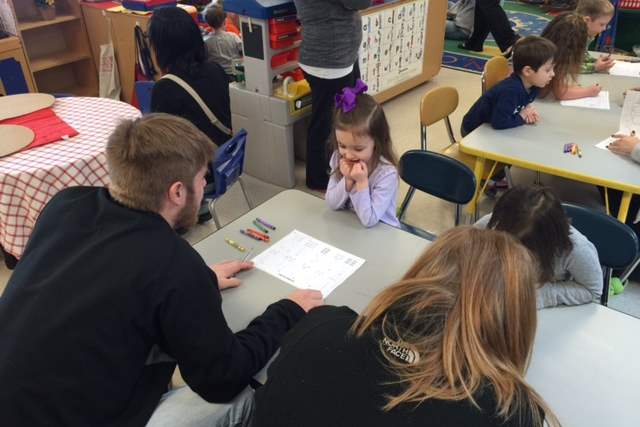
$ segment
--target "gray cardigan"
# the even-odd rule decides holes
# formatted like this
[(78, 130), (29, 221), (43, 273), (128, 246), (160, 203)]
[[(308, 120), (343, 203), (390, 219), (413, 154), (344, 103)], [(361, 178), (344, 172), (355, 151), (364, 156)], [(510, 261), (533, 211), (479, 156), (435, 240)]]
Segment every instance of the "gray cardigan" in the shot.
[[(595, 246), (582, 234), (571, 225), (569, 237), (573, 246), (571, 251), (555, 260), (553, 282), (546, 283), (537, 290), (537, 309), (562, 305), (576, 305), (588, 303), (593, 301), (598, 302), (603, 290), (603, 274)], [(475, 227), (486, 228), (491, 217), (491, 213), (483, 217), (475, 223)]]
[(371, 6), (371, 0), (294, 0), (298, 17), (302, 25), (302, 42), (299, 61), (302, 64), (314, 67), (335, 69), (351, 67), (357, 60), (359, 47), (362, 39), (361, 18), (358, 11)]

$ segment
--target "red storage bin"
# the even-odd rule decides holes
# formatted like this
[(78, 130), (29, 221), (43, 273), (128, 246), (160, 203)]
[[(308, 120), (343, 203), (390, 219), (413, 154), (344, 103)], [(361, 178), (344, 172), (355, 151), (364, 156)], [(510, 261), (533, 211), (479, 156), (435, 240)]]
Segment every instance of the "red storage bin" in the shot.
[(297, 41), (301, 39), (301, 35), (299, 31), (295, 31), (297, 32), (285, 33), (281, 34), (273, 33), (269, 36), (270, 40), (270, 44), (271, 48), (276, 49), (280, 49), (288, 47), (292, 45)]
[(276, 68), (281, 66), (289, 62), (297, 61), (299, 57), (299, 49), (297, 48), (288, 51), (282, 52), (273, 56), (271, 60), (271, 67)]
[(299, 23), (296, 15), (289, 15), (285, 16), (276, 18), (271, 18), (268, 20), (269, 26), (269, 30), (270, 34), (275, 34), (290, 33), (298, 31)]
[(296, 69), (288, 72), (282, 73), (282, 77), (285, 78), (290, 75), (295, 81), (299, 81), (304, 79), (304, 75), (302, 69), (298, 68)]

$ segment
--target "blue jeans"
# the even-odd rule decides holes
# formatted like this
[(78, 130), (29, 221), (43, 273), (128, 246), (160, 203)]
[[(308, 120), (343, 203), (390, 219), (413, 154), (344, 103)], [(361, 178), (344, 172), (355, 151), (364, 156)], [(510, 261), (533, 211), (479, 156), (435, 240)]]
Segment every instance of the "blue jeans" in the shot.
[(469, 38), (470, 34), (466, 31), (455, 25), (454, 21), (447, 19), (445, 29), (445, 39), (452, 40), (466, 40)]
[(165, 393), (153, 414), (145, 427), (171, 427), (175, 426), (194, 427), (247, 427), (250, 423), (254, 407), (253, 391), (249, 386), (230, 402), (225, 404), (208, 403), (188, 387), (184, 386)]

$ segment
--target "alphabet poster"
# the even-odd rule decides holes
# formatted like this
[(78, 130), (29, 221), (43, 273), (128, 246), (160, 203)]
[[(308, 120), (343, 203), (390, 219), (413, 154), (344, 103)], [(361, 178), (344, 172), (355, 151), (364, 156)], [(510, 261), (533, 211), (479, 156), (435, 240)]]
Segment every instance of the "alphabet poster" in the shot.
[(422, 74), (427, 15), (428, 0), (415, 0), (366, 15), (362, 17), (362, 28), (363, 36), (359, 54), (359, 61), (362, 80), (368, 84), (370, 94), (376, 94), (418, 75)]

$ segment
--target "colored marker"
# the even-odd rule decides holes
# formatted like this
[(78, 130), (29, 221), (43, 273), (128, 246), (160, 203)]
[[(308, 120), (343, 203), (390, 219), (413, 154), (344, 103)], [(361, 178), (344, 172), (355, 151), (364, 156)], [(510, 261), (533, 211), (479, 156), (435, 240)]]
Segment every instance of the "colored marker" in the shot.
[(225, 238), (225, 242), (236, 249), (237, 250), (241, 252), (245, 252), (246, 250), (245, 248), (240, 245), (236, 242), (228, 238)]
[(263, 241), (263, 239), (255, 235), (244, 230), (240, 230), (240, 232), (244, 235), (249, 237), (255, 240), (262, 241)]
[(276, 230), (276, 227), (272, 225), (264, 220), (260, 218), (256, 218), (256, 220), (264, 226), (272, 230)]
[(246, 262), (248, 260), (254, 249), (255, 248), (250, 248), (249, 250), (244, 257), (243, 256), (242, 262)]
[(259, 232), (259, 231), (252, 229), (247, 229), (246, 231), (259, 238), (263, 240), (264, 241), (269, 241), (270, 239), (270, 237), (269, 236)]
[(269, 230), (256, 220), (255, 220), (251, 223), (262, 232), (268, 234), (269, 232)]
[(578, 148), (580, 147), (576, 145), (577, 149), (577, 153), (579, 158), (582, 158), (582, 152), (580, 148)]

